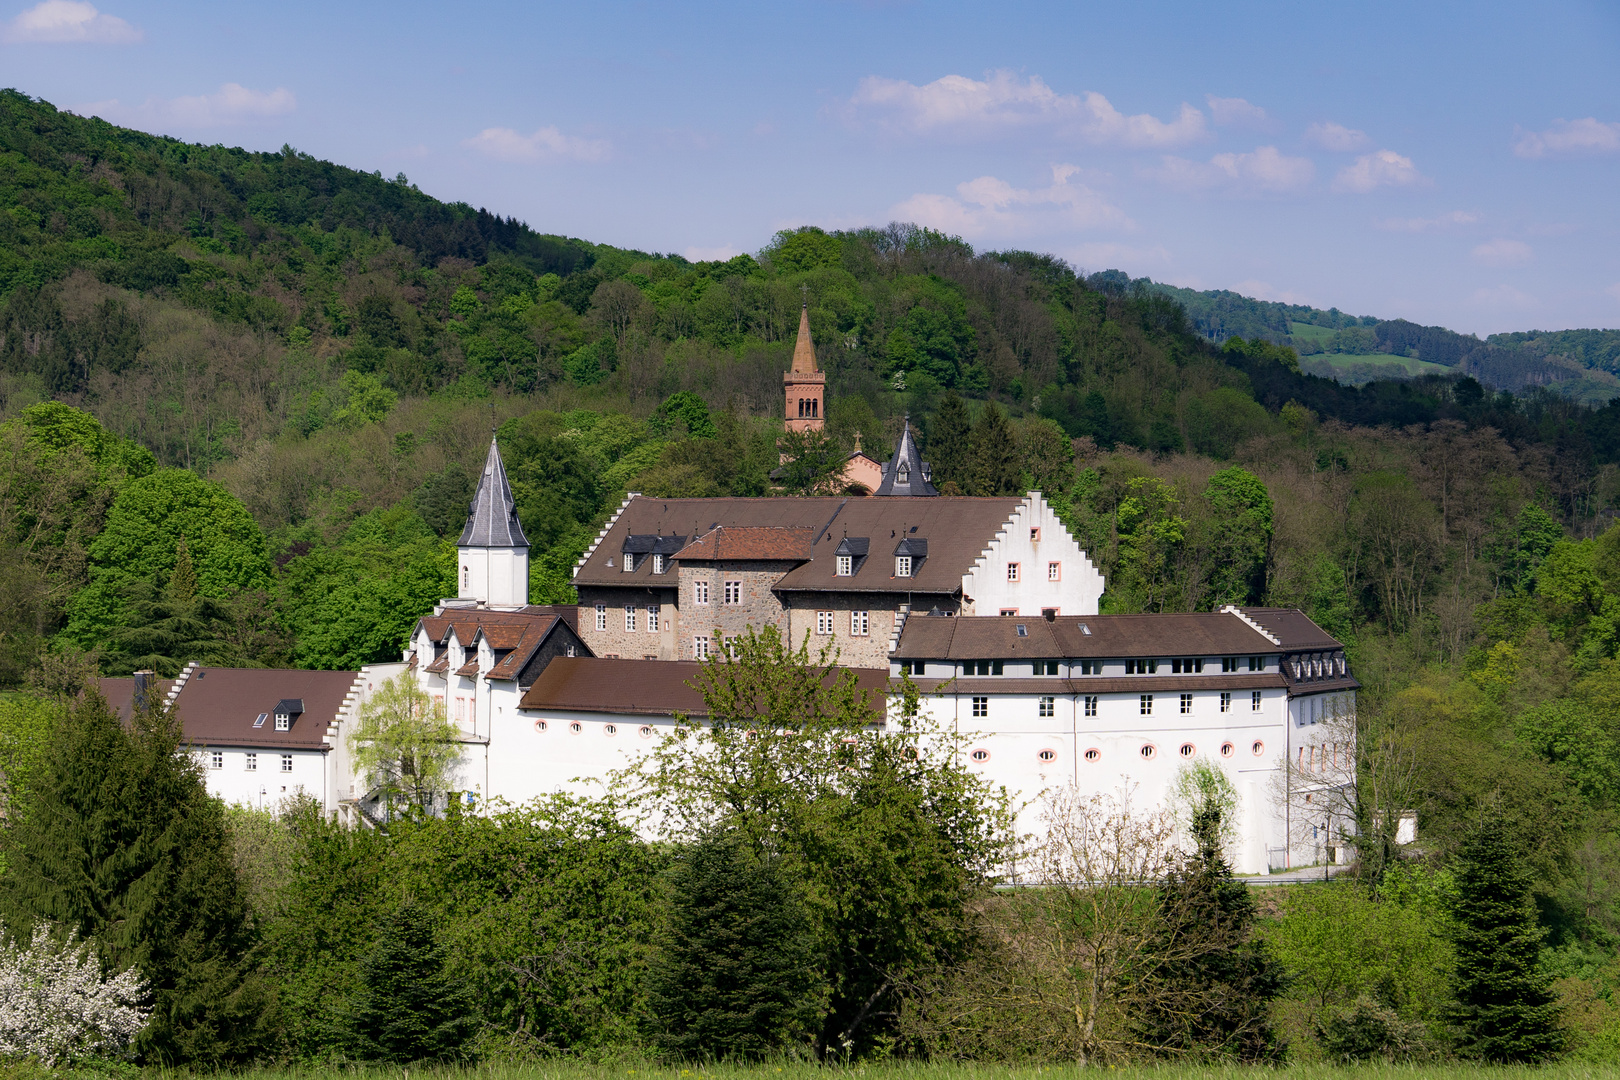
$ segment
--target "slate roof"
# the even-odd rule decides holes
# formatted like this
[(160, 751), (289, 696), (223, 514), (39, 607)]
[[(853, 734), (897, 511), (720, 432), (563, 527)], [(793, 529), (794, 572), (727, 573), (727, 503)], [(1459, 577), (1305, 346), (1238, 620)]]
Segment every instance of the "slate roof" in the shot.
[[(670, 717), (679, 712), (695, 717), (707, 716), (706, 704), (697, 689), (702, 663), (695, 661), (679, 661), (562, 657), (553, 660), (521, 700), (519, 708)], [(860, 687), (871, 694), (874, 723), (883, 717), (888, 671), (880, 669), (855, 669)]]
[(929, 467), (921, 458), (906, 417), (894, 453), (884, 467), (883, 481), (873, 495), (879, 497), (902, 496), (933, 497), (939, 494), (928, 478)]
[(496, 441), (492, 438), (485, 465), (469, 510), (469, 517), (457, 547), (513, 548), (529, 546), (518, 519), (515, 503)]
[[(781, 591), (920, 593), (947, 596), (961, 589), (962, 579), (1023, 502), (1020, 497), (762, 498), (664, 499), (637, 496), (629, 500), (574, 576), (575, 585), (647, 588), (651, 586), (675, 587), (672, 575), (653, 575), (650, 559), (627, 574), (619, 564), (625, 536), (667, 534), (702, 536), (719, 527), (808, 528), (811, 533), (809, 557), (784, 575), (775, 588)], [(902, 538), (928, 541), (928, 557), (909, 579), (895, 579), (892, 554)], [(837, 577), (835, 551), (846, 538), (866, 540), (874, 557), (859, 561), (852, 577)]]

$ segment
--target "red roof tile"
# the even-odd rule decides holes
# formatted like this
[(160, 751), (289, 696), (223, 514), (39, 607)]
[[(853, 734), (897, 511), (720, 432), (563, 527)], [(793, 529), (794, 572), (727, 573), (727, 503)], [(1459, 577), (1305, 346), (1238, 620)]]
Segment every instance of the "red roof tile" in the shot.
[[(701, 662), (561, 657), (554, 659), (521, 700), (520, 708), (638, 715), (671, 716), (679, 712), (696, 717), (707, 716), (707, 707), (698, 689)], [(854, 669), (862, 689), (868, 691), (874, 708), (874, 720), (881, 719), (889, 673), (880, 669)]]
[(802, 561), (811, 558), (811, 541), (815, 530), (808, 527), (774, 527), (722, 526), (696, 538), (673, 556), (676, 561), (709, 560), (747, 560)]

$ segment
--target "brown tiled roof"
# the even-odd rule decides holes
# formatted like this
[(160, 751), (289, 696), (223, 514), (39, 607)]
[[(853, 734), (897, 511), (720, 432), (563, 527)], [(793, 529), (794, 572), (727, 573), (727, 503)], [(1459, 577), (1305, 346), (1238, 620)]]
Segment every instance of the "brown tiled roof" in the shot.
[[(121, 719), (128, 720), (133, 716), (134, 679), (130, 677), (124, 678), (101, 678), (97, 680), (99, 689), (111, 708)], [(151, 680), (148, 685), (148, 694), (155, 695), (158, 701), (164, 700), (172, 687), (175, 680), (167, 679)]]
[(461, 667), (456, 670), (455, 675), (459, 677), (476, 677), (478, 673), (478, 661), (475, 653), (473, 659), (467, 660)]
[(672, 557), (679, 561), (727, 560), (757, 560), (802, 561), (811, 557), (812, 528), (806, 527), (773, 527), (721, 526), (693, 540)]
[[(187, 739), (196, 745), (300, 749), (324, 749), (328, 726), (336, 719), (357, 678), (357, 672), (224, 668), (197, 668), (179, 692), (175, 705)], [(275, 731), (273, 716), (267, 717), (262, 726), (254, 729), (254, 722), (260, 713), (273, 713), (279, 700), (302, 699), (305, 710), (286, 732)]]
[(1077, 694), (1126, 693), (1172, 693), (1215, 690), (1240, 691), (1283, 688), (1288, 684), (1280, 674), (1244, 673), (1183, 676), (1177, 675), (1053, 678), (1003, 677), (958, 678), (954, 680), (923, 678), (913, 680), (918, 687), (930, 693), (941, 692), (963, 694), (1016, 693)]
[(439, 657), (425, 667), (423, 670), (428, 673), (437, 674), (443, 674), (448, 672), (449, 657), (448, 652), (444, 655)]
[[(718, 527), (807, 528), (813, 531), (808, 559), (784, 575), (777, 587), (782, 590), (952, 594), (961, 588), (962, 578), (1015, 512), (1023, 499), (958, 497), (657, 499), (640, 496), (629, 501), (575, 576), (576, 585), (644, 587), (672, 579), (652, 574), (651, 559), (627, 574), (620, 563), (627, 536), (667, 534), (699, 536)], [(834, 551), (845, 536), (870, 539), (870, 554), (851, 577), (837, 577)], [(928, 541), (928, 557), (915, 564), (913, 578), (895, 578), (893, 553), (901, 538)]]
[[(531, 629), (531, 625), (515, 625), (488, 624), (480, 626), (478, 631), (489, 643), (491, 648), (497, 650), (506, 650), (514, 648)], [(549, 628), (555, 620), (548, 618), (544, 620), (545, 627)]]
[[(477, 608), (447, 608), (442, 614), (425, 616), (417, 624), (426, 629), (431, 640), (436, 644), (444, 644), (452, 627), (463, 645), (471, 644), (480, 628), (511, 627), (521, 628), (538, 624), (550, 626), (550, 619), (561, 619), (577, 632), (577, 605), (530, 605), (514, 611), (496, 611)], [(412, 639), (417, 635), (413, 628)]]
[(1298, 609), (1246, 607), (1239, 609), (1279, 640), (1281, 648), (1289, 650), (1336, 650), (1344, 647)]
[[(705, 703), (697, 688), (701, 662), (568, 657), (554, 658), (523, 698), (519, 708), (659, 716), (671, 716), (679, 712), (698, 717), (708, 715)], [(860, 687), (870, 693), (876, 720), (883, 714), (888, 673), (880, 669), (855, 669)]]
[[(1063, 615), (1050, 622), (1041, 617), (934, 617), (915, 615), (907, 620), (894, 656), (905, 658), (977, 659), (1025, 657), (1038, 658), (1154, 657), (1276, 654), (1281, 650), (1242, 619), (1227, 612), (1172, 614), (1127, 614), (1084, 616)], [(1018, 627), (1023, 626), (1028, 637), (1019, 637)]]

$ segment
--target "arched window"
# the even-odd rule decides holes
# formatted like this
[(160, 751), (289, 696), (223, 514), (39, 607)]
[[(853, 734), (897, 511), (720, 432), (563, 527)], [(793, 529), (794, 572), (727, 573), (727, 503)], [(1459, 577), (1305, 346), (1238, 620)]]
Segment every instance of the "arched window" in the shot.
[(810, 400), (811, 412), (812, 418), (819, 417), (819, 399), (815, 398)]

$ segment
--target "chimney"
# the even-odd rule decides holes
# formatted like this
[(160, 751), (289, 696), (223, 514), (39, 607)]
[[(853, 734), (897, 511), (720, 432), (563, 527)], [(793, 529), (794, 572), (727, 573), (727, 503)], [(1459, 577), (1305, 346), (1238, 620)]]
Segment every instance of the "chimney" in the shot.
[(140, 670), (133, 673), (134, 685), (132, 708), (134, 712), (139, 712), (146, 707), (146, 699), (149, 686), (149, 677), (154, 676), (156, 672), (149, 670)]

